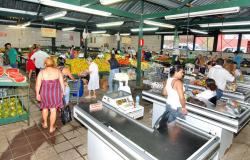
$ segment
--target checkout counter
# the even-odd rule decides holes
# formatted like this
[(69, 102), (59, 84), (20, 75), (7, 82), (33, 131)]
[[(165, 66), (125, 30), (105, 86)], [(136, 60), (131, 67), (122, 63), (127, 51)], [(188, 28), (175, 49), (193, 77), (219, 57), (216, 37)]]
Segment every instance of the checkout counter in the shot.
[(218, 154), (219, 144), (219, 139), (217, 136), (210, 134), (190, 125), (184, 121), (178, 119), (174, 125), (168, 126), (168, 130), (163, 134), (145, 126), (135, 120), (129, 115), (125, 114), (118, 109), (103, 101), (98, 103), (103, 105), (95, 110), (91, 109), (89, 104), (85, 103), (83, 104), (79, 104), (74, 107), (73, 114), (75, 118), (88, 128), (88, 160), (119, 160), (123, 159), (134, 160), (182, 160), (186, 159), (190, 160), (207, 159), (216, 159)]
[[(185, 122), (194, 127), (198, 128), (203, 131), (220, 138), (220, 146), (219, 153), (217, 159), (221, 158), (225, 153), (226, 151), (231, 145), (233, 141), (234, 134), (239, 133), (242, 128), (247, 124), (250, 119), (250, 105), (246, 103), (240, 103), (241, 107), (243, 108), (239, 114), (234, 114), (233, 112), (229, 112), (224, 106), (208, 106), (204, 107), (193, 103), (187, 102), (186, 105), (188, 112), (185, 118)], [(150, 90), (142, 92), (142, 98), (153, 103), (152, 128), (154, 125), (158, 118), (162, 115), (165, 110), (166, 102), (166, 97), (162, 97), (161, 90), (155, 89)], [(225, 103), (224, 101), (220, 103)]]

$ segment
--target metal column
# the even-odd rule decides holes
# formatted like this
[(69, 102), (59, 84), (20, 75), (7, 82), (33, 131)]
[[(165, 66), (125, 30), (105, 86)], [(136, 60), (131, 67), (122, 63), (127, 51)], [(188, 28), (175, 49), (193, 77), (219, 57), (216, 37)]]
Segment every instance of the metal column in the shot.
[(137, 62), (137, 71), (136, 80), (136, 84), (139, 88), (141, 85), (141, 60), (142, 46), (140, 44), (140, 40), (143, 39), (143, 19), (142, 15), (143, 17), (144, 7), (144, 1), (142, 0), (141, 3), (141, 15), (139, 28), (139, 32), (138, 47)]

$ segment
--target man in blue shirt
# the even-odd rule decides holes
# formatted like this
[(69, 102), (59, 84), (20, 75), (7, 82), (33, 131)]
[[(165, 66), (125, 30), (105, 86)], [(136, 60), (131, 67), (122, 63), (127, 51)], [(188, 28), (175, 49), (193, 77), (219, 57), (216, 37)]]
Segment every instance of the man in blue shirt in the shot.
[(8, 57), (10, 65), (12, 68), (17, 68), (17, 51), (13, 48), (12, 48), (10, 43), (6, 43), (5, 46), (7, 52), (6, 53)]
[(237, 63), (237, 69), (240, 69), (241, 61), (242, 63), (243, 59), (239, 54), (238, 51), (235, 51), (234, 53), (235, 57), (234, 57), (233, 61)]

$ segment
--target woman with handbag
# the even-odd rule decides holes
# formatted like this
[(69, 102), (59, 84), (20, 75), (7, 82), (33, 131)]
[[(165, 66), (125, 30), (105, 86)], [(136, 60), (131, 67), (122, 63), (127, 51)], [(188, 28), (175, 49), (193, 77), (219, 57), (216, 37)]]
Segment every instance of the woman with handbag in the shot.
[(68, 105), (69, 104), (70, 92), (70, 88), (68, 84), (68, 79), (70, 79), (74, 81), (75, 79), (72, 75), (69, 69), (65, 67), (65, 62), (66, 62), (64, 58), (63, 57), (59, 57), (57, 60), (58, 69), (62, 72), (64, 80), (65, 91), (64, 102), (65, 100), (65, 105)]
[(51, 133), (55, 131), (56, 111), (56, 109), (59, 109), (63, 107), (63, 101), (64, 85), (63, 76), (60, 70), (55, 67), (55, 63), (53, 59), (54, 58), (46, 58), (46, 59), (44, 63), (45, 67), (46, 68), (39, 72), (36, 83), (36, 97), (39, 102), (40, 100), (40, 107), (42, 110), (42, 116), (43, 120), (42, 125), (43, 129), (48, 127), (47, 121), (48, 115), (49, 110), (50, 112), (50, 127), (49, 132)]

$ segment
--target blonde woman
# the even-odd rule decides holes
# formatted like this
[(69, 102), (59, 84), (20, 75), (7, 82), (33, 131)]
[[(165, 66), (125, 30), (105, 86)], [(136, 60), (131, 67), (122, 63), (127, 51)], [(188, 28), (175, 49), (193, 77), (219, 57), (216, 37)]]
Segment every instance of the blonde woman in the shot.
[(48, 116), (48, 112), (50, 111), (50, 127), (49, 132), (51, 133), (55, 131), (56, 111), (56, 109), (62, 108), (63, 106), (63, 99), (62, 101), (64, 90), (64, 85), (63, 76), (60, 70), (56, 68), (55, 67), (55, 63), (53, 59), (54, 58), (46, 58), (44, 63), (45, 67), (46, 68), (39, 72), (36, 83), (36, 97), (39, 102), (40, 100), (40, 106), (42, 110), (42, 116), (43, 120), (42, 125), (43, 128), (47, 128), (48, 126), (47, 120)]

